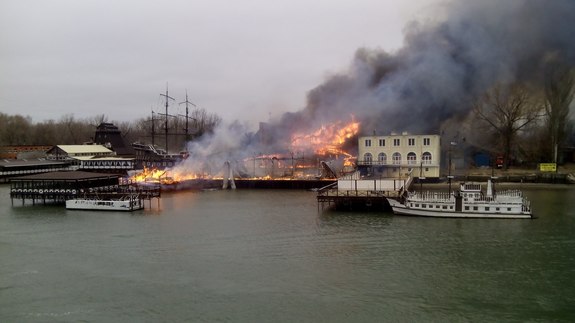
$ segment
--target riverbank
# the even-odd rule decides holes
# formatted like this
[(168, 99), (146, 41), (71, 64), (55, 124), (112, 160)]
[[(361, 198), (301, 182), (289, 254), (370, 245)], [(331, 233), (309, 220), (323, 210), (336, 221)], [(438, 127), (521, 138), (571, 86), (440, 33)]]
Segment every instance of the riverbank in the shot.
[[(498, 183), (534, 183), (557, 184), (575, 184), (575, 165), (571, 164), (558, 166), (557, 172), (542, 172), (537, 169), (523, 168), (517, 168), (513, 167), (508, 169), (476, 168), (463, 171), (455, 171), (453, 182), (464, 181), (474, 181), (483, 182), (492, 177), (494, 177)], [(445, 178), (442, 180), (446, 182)]]

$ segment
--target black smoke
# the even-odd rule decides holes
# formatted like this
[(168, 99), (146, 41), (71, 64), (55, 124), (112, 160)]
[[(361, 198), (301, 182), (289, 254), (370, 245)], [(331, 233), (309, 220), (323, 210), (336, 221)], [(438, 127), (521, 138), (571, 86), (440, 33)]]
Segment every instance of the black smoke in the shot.
[(277, 123), (276, 128), (280, 138), (296, 130), (311, 129), (324, 123), (347, 118), (352, 114), (360, 121), (362, 134), (398, 132), (425, 133), (438, 133), (443, 122), (464, 117), (469, 113), (472, 100), (495, 84), (519, 81), (537, 83), (542, 75), (541, 69), (548, 55), (558, 56), (573, 67), (575, 60), (575, 0), (484, 0), (479, 1), (458, 1), (452, 2), (437, 10), (436, 14), (445, 17), (410, 23), (405, 29), (404, 47), (393, 53), (378, 49), (359, 48), (348, 71), (332, 77), (308, 93), (307, 105), (301, 112), (285, 114)]
[[(279, 119), (262, 125), (256, 134), (230, 132), (230, 129), (220, 129), (204, 142), (193, 143), (189, 150), (202, 152), (203, 156), (221, 156), (220, 159), (238, 159), (263, 153), (286, 153), (292, 133), (310, 133), (325, 124), (341, 120), (351, 120), (352, 115), (361, 123), (360, 134), (387, 134), (392, 131), (418, 134), (439, 133), (445, 124), (456, 125), (470, 113), (472, 101), (495, 84), (516, 82), (539, 83), (543, 74), (542, 69), (549, 56), (558, 57), (569, 66), (575, 66), (575, 0), (461, 0), (447, 3), (428, 15), (428, 20), (412, 22), (406, 26), (403, 48), (391, 53), (380, 49), (361, 48), (356, 51), (348, 70), (333, 76), (308, 92), (306, 105), (302, 110), (283, 114)], [(381, 29), (382, 38), (386, 37), (386, 31)]]

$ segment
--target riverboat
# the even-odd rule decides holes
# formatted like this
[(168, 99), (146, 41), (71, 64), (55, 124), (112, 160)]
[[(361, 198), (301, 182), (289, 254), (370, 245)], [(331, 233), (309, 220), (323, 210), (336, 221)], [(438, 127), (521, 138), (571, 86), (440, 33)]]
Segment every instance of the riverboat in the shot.
[(129, 195), (125, 195), (117, 199), (84, 198), (79, 198), (71, 199), (66, 201), (66, 209), (85, 210), (112, 211), (131, 211), (143, 209), (144, 207), (143, 199), (136, 194), (131, 194)]
[(461, 183), (459, 191), (449, 192), (428, 191), (420, 192), (406, 192), (399, 199), (387, 198), (394, 214), (433, 217), (483, 218), (498, 218), (502, 219), (523, 218), (533, 218), (530, 202), (524, 196), (520, 190), (514, 190), (494, 191), (493, 183), (490, 178), (487, 183), (487, 187), (485, 191), (482, 189), (482, 185), (477, 183)]

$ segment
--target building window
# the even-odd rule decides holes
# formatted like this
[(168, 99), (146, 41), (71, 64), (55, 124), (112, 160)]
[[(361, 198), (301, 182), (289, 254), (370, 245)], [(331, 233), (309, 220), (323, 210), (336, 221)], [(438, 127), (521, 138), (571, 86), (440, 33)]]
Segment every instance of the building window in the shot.
[(367, 147), (371, 147), (371, 139), (366, 139), (365, 142), (365, 146)]
[(423, 138), (423, 145), (425, 146), (429, 146), (430, 144), (430, 138)]
[(432, 164), (432, 158), (431, 153), (427, 152), (426, 152), (422, 154), (422, 163), (427, 165)]
[(401, 139), (397, 138), (393, 140), (394, 144), (394, 146), (400, 146), (400, 140)]
[(387, 157), (385, 153), (379, 153), (378, 156), (378, 161), (382, 164), (387, 164)]
[(410, 165), (415, 165), (416, 163), (416, 154), (413, 152), (411, 152), (407, 154), (407, 163)]
[(411, 146), (415, 146), (415, 139), (413, 138), (408, 138), (408, 145)]
[(394, 165), (400, 165), (401, 163), (401, 154), (397, 152), (392, 155), (392, 161)]
[(385, 145), (385, 139), (379, 139), (379, 145), (380, 147), (384, 147)]
[(371, 164), (373, 159), (373, 157), (371, 153), (365, 153), (364, 156), (364, 162), (367, 164)]
[(468, 211), (469, 210), (469, 206), (465, 206), (465, 210)]

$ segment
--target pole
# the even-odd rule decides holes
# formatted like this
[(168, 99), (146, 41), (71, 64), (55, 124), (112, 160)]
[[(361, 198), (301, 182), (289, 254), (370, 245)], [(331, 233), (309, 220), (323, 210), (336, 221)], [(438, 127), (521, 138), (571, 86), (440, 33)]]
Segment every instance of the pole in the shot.
[(166, 155), (168, 152), (168, 110), (169, 102), (168, 104), (169, 99), (175, 100), (175, 99), (169, 96), (168, 90), (168, 86), (167, 85), (165, 96), (164, 94), (160, 94), (160, 95), (165, 97), (166, 98), (165, 105), (165, 147)]
[[(185, 137), (186, 141), (190, 140), (189, 137), (189, 118), (190, 120), (189, 113), (189, 104), (190, 104), (195, 107), (197, 107), (196, 105), (188, 100), (188, 94), (186, 89), (186, 99), (184, 102), (178, 103), (180, 104), (186, 104), (186, 112), (185, 119), (186, 117), (185, 133)], [(197, 120), (194, 118), (190, 118), (195, 120)]]

